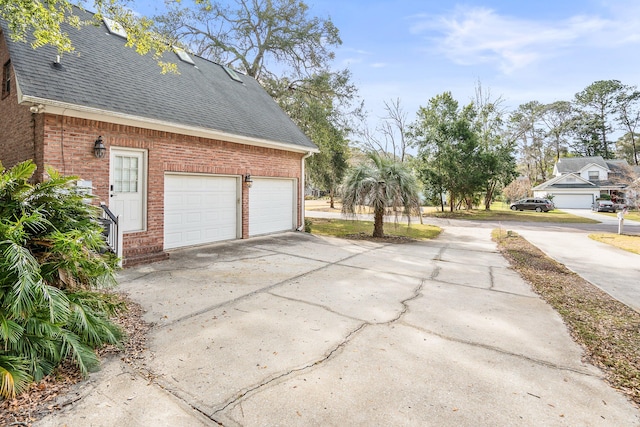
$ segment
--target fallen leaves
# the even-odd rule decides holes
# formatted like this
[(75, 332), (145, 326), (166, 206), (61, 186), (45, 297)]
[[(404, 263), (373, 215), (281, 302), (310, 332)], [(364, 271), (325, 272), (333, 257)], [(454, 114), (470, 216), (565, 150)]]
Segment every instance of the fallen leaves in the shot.
[(537, 248), (515, 233), (509, 232), (505, 234), (498, 231), (493, 233), (500, 251), (510, 263), (512, 268), (520, 273), (531, 285), (534, 291), (549, 303), (561, 316), (568, 327), (575, 341), (583, 346), (590, 362), (603, 370), (609, 383), (627, 395), (634, 402), (640, 406), (640, 314), (545, 255)]
[[(31, 384), (25, 392), (11, 400), (0, 400), (0, 426), (30, 426), (35, 422), (48, 414), (76, 401), (77, 399), (67, 399), (62, 403), (58, 403), (63, 399), (57, 399), (68, 394), (72, 386), (83, 379), (75, 365), (70, 361), (66, 361), (51, 374), (43, 378), (40, 382)], [(143, 354), (146, 349), (146, 334), (151, 326), (142, 319), (144, 312), (142, 307), (120, 294), (129, 309), (113, 320), (124, 329), (127, 338), (122, 347), (112, 346), (106, 346), (98, 351), (98, 355), (102, 358), (119, 355), (124, 362), (131, 364), (144, 358)]]

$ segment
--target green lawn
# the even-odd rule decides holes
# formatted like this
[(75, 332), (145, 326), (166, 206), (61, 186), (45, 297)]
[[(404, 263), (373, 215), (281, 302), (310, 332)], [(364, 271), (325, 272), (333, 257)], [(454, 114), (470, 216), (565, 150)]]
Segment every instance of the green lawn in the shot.
[(491, 205), (491, 210), (487, 211), (483, 209), (465, 210), (460, 210), (452, 212), (447, 211), (443, 212), (430, 208), (425, 209), (424, 217), (430, 217), (469, 220), (498, 221), (546, 222), (561, 223), (598, 223), (598, 221), (576, 216), (559, 210), (553, 210), (548, 212), (522, 211), (511, 211), (508, 205), (500, 202), (496, 202)]
[[(360, 235), (371, 236), (373, 232), (373, 221), (332, 219), (308, 218), (311, 222), (311, 234), (326, 235), (338, 237), (347, 237)], [(409, 226), (402, 224), (384, 223), (384, 230), (385, 236), (402, 237), (420, 240), (436, 238), (443, 229), (436, 226), (416, 223)]]

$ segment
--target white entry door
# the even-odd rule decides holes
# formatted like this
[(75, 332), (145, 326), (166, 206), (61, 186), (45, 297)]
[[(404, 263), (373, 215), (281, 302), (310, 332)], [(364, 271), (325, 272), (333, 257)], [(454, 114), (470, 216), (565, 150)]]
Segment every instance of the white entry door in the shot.
[(137, 150), (111, 149), (110, 160), (110, 195), (109, 208), (115, 215), (119, 215), (123, 232), (141, 231), (145, 229), (145, 178), (146, 174), (145, 161), (145, 152)]

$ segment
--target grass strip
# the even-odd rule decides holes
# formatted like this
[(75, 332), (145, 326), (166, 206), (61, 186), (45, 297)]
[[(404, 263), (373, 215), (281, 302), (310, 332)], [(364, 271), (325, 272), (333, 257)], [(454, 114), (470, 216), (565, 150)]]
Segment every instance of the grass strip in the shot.
[(616, 247), (633, 253), (640, 254), (640, 236), (630, 235), (620, 235), (612, 233), (595, 233), (588, 236), (588, 237), (594, 240), (611, 245)]
[(514, 232), (502, 230), (493, 230), (493, 237), (502, 253), (510, 263), (512, 268), (520, 273), (525, 280), (531, 284), (532, 288), (560, 314), (574, 339), (583, 346), (588, 361), (601, 369), (610, 384), (627, 395), (635, 404), (640, 405), (640, 314), (569, 270), (563, 265), (549, 258), (536, 247)]
[[(365, 238), (372, 236), (374, 225), (372, 221), (333, 219), (307, 218), (311, 225), (311, 233), (346, 238)], [(384, 228), (385, 238), (399, 238), (421, 240), (435, 238), (441, 233), (442, 229), (436, 226), (424, 224), (413, 223), (409, 226), (405, 224), (384, 223)]]

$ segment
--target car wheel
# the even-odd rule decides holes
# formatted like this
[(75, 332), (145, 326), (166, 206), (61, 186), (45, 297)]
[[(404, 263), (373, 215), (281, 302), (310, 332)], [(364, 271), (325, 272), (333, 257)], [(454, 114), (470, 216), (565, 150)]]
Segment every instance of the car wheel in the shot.
[(536, 207), (536, 212), (542, 212), (542, 208), (540, 207)]
[(513, 211), (517, 211), (517, 207), (515, 206), (511, 206), (510, 210), (511, 209)]

